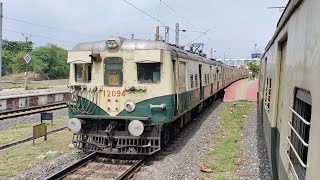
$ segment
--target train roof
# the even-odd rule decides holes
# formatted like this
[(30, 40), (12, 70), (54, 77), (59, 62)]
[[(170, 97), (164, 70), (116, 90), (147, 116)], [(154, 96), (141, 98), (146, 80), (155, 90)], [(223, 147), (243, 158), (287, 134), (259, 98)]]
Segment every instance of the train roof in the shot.
[[(214, 65), (220, 65), (226, 67), (237, 69), (239, 69), (238, 68), (231, 66), (225, 64), (214, 59), (210, 59), (195, 53), (189, 52), (175, 45), (169, 44), (162, 41), (143, 40), (139, 39), (127, 39), (119, 37), (119, 38), (121, 42), (120, 50), (126, 51), (141, 50), (153, 50), (157, 49), (161, 50), (170, 51), (174, 57), (181, 58), (189, 59), (195, 61), (203, 62)], [(101, 41), (97, 41), (91, 42), (81, 43), (75, 46), (72, 50), (73, 51), (92, 51), (96, 53), (103, 51), (107, 51), (106, 43), (106, 39)]]

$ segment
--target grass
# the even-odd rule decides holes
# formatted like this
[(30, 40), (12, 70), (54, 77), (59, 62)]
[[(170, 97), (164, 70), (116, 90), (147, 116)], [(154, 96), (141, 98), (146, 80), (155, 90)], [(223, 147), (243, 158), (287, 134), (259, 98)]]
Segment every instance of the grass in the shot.
[(215, 142), (215, 145), (209, 149), (208, 155), (203, 159), (203, 165), (209, 169), (213, 170), (213, 173), (207, 175), (211, 178), (219, 180), (226, 179), (225, 173), (234, 172), (237, 166), (236, 163), (236, 159), (241, 153), (241, 146), (237, 143), (240, 139), (240, 133), (247, 118), (248, 114), (251, 110), (253, 106), (253, 104), (245, 102), (237, 102), (235, 106), (233, 102), (228, 102), (224, 104), (224, 109), (220, 112), (219, 116), (221, 117), (221, 123), (217, 129), (217, 133), (214, 138)]
[[(36, 123), (23, 123), (8, 127), (7, 129), (0, 131), (0, 145), (6, 144), (12, 142), (28, 137), (32, 136), (33, 132), (33, 125), (39, 124), (40, 122), (40, 121)], [(68, 121), (68, 117), (66, 116), (56, 116), (53, 121), (53, 125), (49, 124), (48, 123), (47, 130), (49, 131), (61, 127), (66, 126)]]
[[(1, 150), (0, 163), (0, 179), (5, 179), (11, 176), (17, 175), (18, 173), (28, 169), (32, 168), (49, 160), (64, 153), (72, 151), (68, 146), (71, 142), (72, 137), (72, 133), (67, 130), (62, 131), (48, 136), (46, 143), (41, 137), (35, 141), (35, 146), (32, 145), (32, 141), (17, 145), (7, 149)], [(54, 151), (57, 153), (51, 155), (47, 153), (49, 151)], [(38, 158), (41, 156), (42, 154), (42, 158)]]

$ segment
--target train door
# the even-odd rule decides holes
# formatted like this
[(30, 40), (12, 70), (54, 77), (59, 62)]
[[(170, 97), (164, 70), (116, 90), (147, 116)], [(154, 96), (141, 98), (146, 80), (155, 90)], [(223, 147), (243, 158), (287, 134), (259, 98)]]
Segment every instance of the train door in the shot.
[(213, 93), (213, 81), (212, 83), (213, 79), (213, 75), (212, 66), (210, 66), (210, 73), (209, 77), (211, 77), (209, 79), (210, 83), (209, 81), (210, 85), (210, 95), (214, 94)]
[(285, 85), (284, 80), (284, 67), (286, 59), (286, 55), (287, 43), (285, 40), (284, 42), (280, 44), (280, 57), (277, 63), (276, 62), (277, 68), (277, 77), (276, 77), (278, 80), (276, 87), (277, 88), (276, 91), (277, 92), (276, 103), (276, 128), (279, 130), (277, 130), (279, 133), (280, 134), (276, 133), (275, 138), (276, 143), (275, 152), (275, 160), (277, 168), (277, 172), (279, 172), (280, 160), (280, 156), (279, 152), (280, 144), (281, 128), (282, 116), (285, 109), (284, 109), (283, 105), (284, 85)]
[(200, 100), (203, 100), (203, 93), (202, 78), (202, 66), (203, 65), (199, 64), (199, 74), (200, 82), (199, 80), (200, 84), (199, 82), (200, 86)]
[(179, 65), (178, 71), (179, 77), (178, 75), (179, 81), (179, 90), (178, 94), (179, 98), (179, 111), (180, 113), (186, 110), (187, 108), (187, 102), (189, 98), (185, 96), (187, 95), (186, 90), (186, 73), (186, 62), (181, 62), (180, 60)]
[(219, 69), (217, 66), (216, 71), (216, 76), (217, 88), (217, 92), (219, 89), (219, 81), (220, 77), (219, 73)]

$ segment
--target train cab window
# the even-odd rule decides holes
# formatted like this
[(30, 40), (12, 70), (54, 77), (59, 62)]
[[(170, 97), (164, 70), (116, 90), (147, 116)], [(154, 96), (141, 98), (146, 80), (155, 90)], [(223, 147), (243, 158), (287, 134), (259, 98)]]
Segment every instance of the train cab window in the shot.
[(85, 64), (74, 64), (75, 72), (75, 81), (79, 83), (90, 83), (92, 78), (92, 65), (91, 63), (87, 63)]
[(310, 92), (300, 89), (296, 89), (293, 108), (289, 108), (292, 112), (292, 121), (288, 123), (291, 129), (291, 134), (288, 138), (289, 142), (289, 156), (294, 170), (299, 179), (305, 179), (306, 171), (307, 159), (309, 143), (309, 139), (311, 122), (311, 117), (312, 101)]
[(137, 66), (138, 79), (139, 83), (159, 83), (160, 81), (160, 63), (138, 63)]
[(104, 73), (104, 84), (107, 86), (114, 86), (118, 87), (122, 86), (123, 82), (123, 62), (122, 58), (116, 57), (109, 57), (104, 60), (104, 66), (105, 64)]

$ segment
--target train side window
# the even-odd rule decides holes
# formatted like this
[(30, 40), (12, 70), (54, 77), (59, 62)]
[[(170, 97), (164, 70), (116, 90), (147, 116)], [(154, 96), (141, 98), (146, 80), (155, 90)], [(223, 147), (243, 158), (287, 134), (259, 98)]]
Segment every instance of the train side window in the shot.
[(107, 86), (115, 86), (119, 87), (122, 86), (123, 82), (123, 62), (122, 58), (118, 57), (109, 57), (104, 60), (104, 64), (105, 66), (104, 71), (105, 69), (104, 76), (104, 84)]
[(289, 109), (292, 111), (292, 120), (289, 124), (291, 131), (291, 135), (292, 136), (288, 137), (290, 147), (289, 148), (289, 156), (294, 170), (299, 179), (305, 179), (306, 172), (306, 168), (308, 152), (310, 129), (311, 123), (311, 119), (312, 101), (310, 92), (300, 89), (296, 89), (294, 100), (294, 107)]
[[(271, 89), (270, 91), (271, 87), (271, 78), (269, 83), (269, 79), (268, 77), (265, 85), (265, 97), (264, 95), (265, 99), (264, 97), (265, 106), (269, 113), (270, 108), (269, 110), (270, 104), (270, 97), (271, 93), (270, 95), (271, 91), (270, 93)], [(268, 87), (270, 86), (270, 88)], [(270, 82), (270, 85), (269, 84)]]
[(191, 74), (190, 77), (190, 81), (191, 89), (195, 88), (194, 87), (194, 83), (193, 74)]
[(271, 96), (272, 82), (271, 78), (270, 77), (269, 79), (269, 83), (268, 96), (268, 106), (267, 104), (268, 108), (268, 111), (270, 111)]
[(90, 83), (92, 78), (92, 64), (88, 63), (84, 64), (74, 64), (75, 72), (75, 81), (79, 83)]
[(198, 87), (198, 81), (197, 74), (195, 74), (195, 87)]
[(138, 79), (139, 83), (159, 83), (160, 81), (160, 63), (137, 63)]

